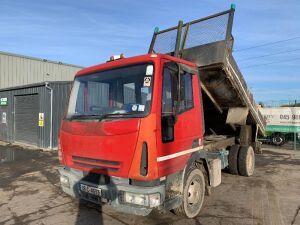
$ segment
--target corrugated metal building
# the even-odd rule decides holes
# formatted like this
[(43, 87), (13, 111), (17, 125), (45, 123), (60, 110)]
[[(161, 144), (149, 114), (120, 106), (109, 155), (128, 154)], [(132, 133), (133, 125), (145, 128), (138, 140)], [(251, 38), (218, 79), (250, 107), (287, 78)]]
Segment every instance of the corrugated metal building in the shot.
[(11, 142), (15, 142), (28, 144), (43, 148), (55, 149), (58, 144), (58, 139), (60, 123), (67, 103), (71, 85), (71, 80), (73, 80), (75, 73), (83, 67), (81, 67), (67, 64), (8, 53), (0, 52), (0, 140)]
[(78, 70), (82, 69), (82, 67), (74, 65), (42, 59), (8, 53), (0, 51), (0, 89), (5, 88), (20, 86), (37, 83), (53, 81), (69, 81), (73, 80), (75, 74)]

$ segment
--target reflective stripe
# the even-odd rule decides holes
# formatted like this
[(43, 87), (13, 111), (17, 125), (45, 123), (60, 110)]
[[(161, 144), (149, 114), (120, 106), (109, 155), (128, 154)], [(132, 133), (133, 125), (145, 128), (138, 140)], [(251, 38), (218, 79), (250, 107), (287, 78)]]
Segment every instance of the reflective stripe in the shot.
[(158, 163), (159, 162), (167, 160), (181, 156), (187, 154), (198, 151), (202, 149), (203, 149), (203, 145), (195, 148), (194, 148), (186, 150), (172, 154), (160, 157), (157, 158)]

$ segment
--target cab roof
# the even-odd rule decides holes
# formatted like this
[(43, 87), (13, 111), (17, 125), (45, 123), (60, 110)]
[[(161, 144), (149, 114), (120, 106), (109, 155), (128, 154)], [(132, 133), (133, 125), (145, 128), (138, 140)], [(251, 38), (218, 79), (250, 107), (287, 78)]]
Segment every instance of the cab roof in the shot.
[(85, 68), (77, 72), (76, 76), (79, 76), (94, 73), (100, 71), (106, 70), (108, 69), (120, 67), (132, 64), (150, 61), (158, 61), (162, 59), (171, 60), (180, 63), (184, 64), (193, 68), (194, 68), (198, 67), (194, 63), (178, 58), (171, 56), (163, 54), (147, 54), (143, 55), (137, 56), (132, 57), (119, 59), (114, 61), (109, 61), (105, 63)]

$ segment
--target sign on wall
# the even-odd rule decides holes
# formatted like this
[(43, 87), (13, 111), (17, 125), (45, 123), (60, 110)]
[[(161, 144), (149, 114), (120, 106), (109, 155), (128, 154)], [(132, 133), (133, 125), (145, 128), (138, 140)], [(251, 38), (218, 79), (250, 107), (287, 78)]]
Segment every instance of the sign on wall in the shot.
[(267, 124), (266, 129), (266, 131), (275, 132), (300, 132), (300, 107), (281, 107), (277, 108), (260, 108), (260, 110), (265, 119)]
[(8, 99), (6, 98), (0, 98), (0, 106), (7, 106), (8, 104)]
[(3, 112), (1, 118), (1, 123), (6, 124), (7, 122), (7, 116), (6, 112)]
[(44, 127), (44, 113), (39, 113), (39, 124), (38, 122), (39, 127)]

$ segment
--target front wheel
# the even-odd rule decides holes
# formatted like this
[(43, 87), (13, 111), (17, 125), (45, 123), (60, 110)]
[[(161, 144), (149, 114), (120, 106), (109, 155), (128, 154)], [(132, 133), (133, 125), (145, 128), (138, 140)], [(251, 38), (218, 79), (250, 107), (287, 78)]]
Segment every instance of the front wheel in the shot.
[(205, 179), (203, 173), (199, 168), (193, 167), (189, 170), (184, 186), (183, 191), (183, 199), (182, 203), (178, 208), (174, 209), (174, 213), (177, 215), (183, 216), (189, 218), (193, 218), (197, 216), (199, 214), (203, 204), (205, 192)]

